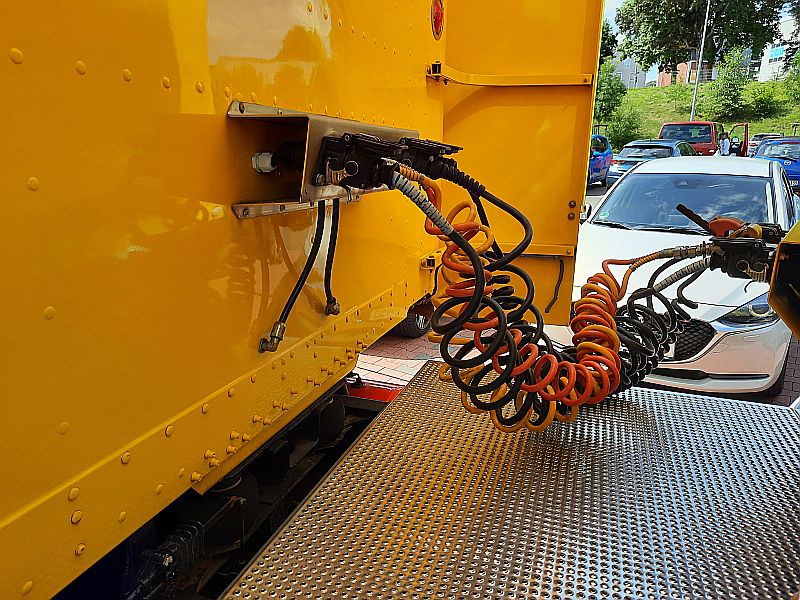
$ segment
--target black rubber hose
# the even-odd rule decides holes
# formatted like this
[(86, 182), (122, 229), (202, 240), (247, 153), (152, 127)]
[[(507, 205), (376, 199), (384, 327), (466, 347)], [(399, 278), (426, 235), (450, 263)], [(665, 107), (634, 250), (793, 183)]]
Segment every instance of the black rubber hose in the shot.
[[(660, 275), (668, 268), (684, 260), (683, 258), (675, 257), (660, 265), (653, 273), (648, 281), (646, 289), (652, 289)], [(652, 296), (648, 296), (646, 300), (647, 304), (650, 308), (653, 308)]]
[(511, 251), (498, 260), (493, 262), (487, 270), (492, 271), (498, 270), (504, 267), (523, 254), (530, 244), (533, 237), (533, 228), (531, 222), (521, 211), (485, 190), (484, 190), (481, 196), (491, 203), (512, 216), (523, 226), (524, 232), (523, 240)]
[[(471, 197), (476, 206), (479, 218), (483, 225), (490, 228), (490, 224), (483, 204), (479, 195), (475, 194), (471, 194)], [(492, 248), (494, 252), (494, 258), (499, 259), (503, 257), (504, 255), (496, 239), (492, 244)]]
[[(435, 179), (443, 178), (465, 189), (471, 196), (485, 199), (510, 215), (521, 224), (525, 232), (522, 241), (511, 251), (507, 255), (500, 252), (500, 256), (487, 267), (488, 271), (500, 270), (524, 253), (532, 241), (533, 235), (532, 225), (525, 215), (513, 206), (487, 191), (482, 184), (459, 169), (456, 162), (451, 159), (440, 159), (432, 164), (425, 174)], [(477, 204), (479, 215), (483, 221), (485, 214), (483, 207)], [(500, 251), (498, 246), (495, 252)], [(488, 225), (488, 219), (484, 224)]]
[(324, 228), (325, 216), (325, 202), (320, 200), (317, 204), (317, 219), (315, 231), (311, 249), (301, 273), (297, 281), (280, 314), (278, 321), (282, 323), (286, 323), (297, 300), (302, 289), (306, 283), (318, 255), (322, 240)]
[(327, 305), (332, 306), (337, 304), (337, 300), (332, 291), (331, 278), (332, 280), (332, 270), (337, 242), (339, 227), (340, 201), (338, 198), (333, 200), (332, 205), (332, 210), (331, 229), (327, 253), (324, 275), (324, 287)]
[[(473, 276), (475, 281), (473, 294), (470, 298), (466, 308), (463, 313), (445, 326), (449, 330), (460, 330), (478, 311), (484, 299), (483, 295), (486, 283), (484, 268), (480, 257), (473, 246), (457, 232), (454, 230), (448, 234), (448, 238), (456, 244), (468, 257), (472, 267), (475, 272)], [(443, 333), (442, 329), (436, 333)], [(433, 320), (431, 327), (436, 331), (433, 326)]]
[(693, 309), (698, 309), (699, 304), (687, 298), (684, 294), (684, 290), (702, 276), (703, 271), (699, 271), (692, 275), (679, 286), (676, 293), (677, 299), (683, 304)]
[[(473, 270), (474, 288), (473, 293), (469, 299), (462, 298), (450, 299), (457, 301), (445, 307), (450, 300), (438, 308), (431, 317), (431, 329), (436, 333), (443, 334), (449, 331), (458, 332), (479, 310), (483, 302), (486, 283), (484, 268), (480, 257), (474, 247), (458, 233), (422, 192), (408, 179), (394, 171), (391, 176), (391, 186), (399, 190), (422, 210), (435, 226), (455, 244), (469, 259)], [(442, 323), (441, 319), (446, 311), (453, 306), (461, 304), (467, 305), (459, 315), (447, 323)]]

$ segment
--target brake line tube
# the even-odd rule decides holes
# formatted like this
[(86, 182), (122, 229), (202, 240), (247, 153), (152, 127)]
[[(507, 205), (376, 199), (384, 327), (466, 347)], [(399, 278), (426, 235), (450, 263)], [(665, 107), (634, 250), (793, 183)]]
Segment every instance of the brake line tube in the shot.
[(259, 352), (275, 352), (285, 335), (287, 321), (302, 289), (305, 285), (318, 255), (320, 249), (324, 231), (325, 213), (325, 200), (317, 202), (317, 215), (316, 226), (312, 246), (303, 268), (283, 308), (268, 337), (262, 337), (259, 344)]
[(340, 206), (340, 200), (337, 198), (332, 201), (331, 230), (329, 240), (324, 273), (324, 289), (326, 297), (326, 302), (325, 313), (329, 315), (338, 315), (341, 310), (340, 305), (333, 293), (332, 288), (332, 270), (337, 242), (339, 228)]

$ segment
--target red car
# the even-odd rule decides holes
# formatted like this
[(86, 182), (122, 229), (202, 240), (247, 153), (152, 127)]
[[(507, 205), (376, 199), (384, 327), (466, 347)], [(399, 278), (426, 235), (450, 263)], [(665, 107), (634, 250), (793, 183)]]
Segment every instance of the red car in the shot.
[[(714, 155), (719, 147), (720, 137), (725, 130), (721, 123), (710, 121), (687, 121), (681, 122), (663, 123), (658, 139), (678, 140), (688, 142), (700, 155)], [(731, 144), (730, 155), (747, 156), (748, 138), (748, 124), (735, 124), (729, 133)], [(742, 137), (737, 137), (735, 133), (738, 128), (743, 128)]]

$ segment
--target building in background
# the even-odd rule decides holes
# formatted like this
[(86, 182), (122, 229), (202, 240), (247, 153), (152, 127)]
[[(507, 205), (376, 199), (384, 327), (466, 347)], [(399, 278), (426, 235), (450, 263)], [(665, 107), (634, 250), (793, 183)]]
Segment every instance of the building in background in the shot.
[[(779, 36), (773, 43), (766, 46), (761, 57), (753, 57), (750, 48), (744, 51), (749, 77), (754, 80), (762, 82), (784, 78), (784, 69), (785, 43), (792, 38), (796, 27), (795, 20), (791, 17), (786, 17), (779, 22)], [(698, 69), (697, 50), (692, 52), (692, 59), (687, 63), (680, 63), (675, 71), (662, 71), (658, 73), (657, 85), (661, 87), (668, 86), (674, 83), (694, 83)], [(717, 68), (708, 69), (708, 63), (704, 61), (700, 69), (700, 79), (701, 83), (714, 80), (717, 75)]]
[(783, 78), (785, 62), (785, 42), (791, 39), (794, 33), (796, 27), (795, 20), (791, 17), (787, 17), (779, 23), (780, 35), (779, 39), (767, 45), (761, 58), (757, 74), (755, 77), (751, 69), (751, 76), (754, 80), (761, 81), (769, 81)]
[(643, 88), (646, 84), (647, 70), (642, 68), (633, 58), (629, 57), (623, 59), (620, 52), (616, 52), (611, 62), (615, 68), (615, 72), (621, 79), (628, 89), (635, 88)]
[[(660, 71), (658, 74), (657, 83), (658, 87), (665, 87), (673, 84), (682, 83), (694, 83), (698, 74), (698, 51), (694, 50), (690, 61), (678, 64), (675, 71)], [(707, 61), (703, 61), (700, 67), (700, 83), (711, 81), (716, 77), (717, 71), (715, 67), (709, 69), (709, 65)]]

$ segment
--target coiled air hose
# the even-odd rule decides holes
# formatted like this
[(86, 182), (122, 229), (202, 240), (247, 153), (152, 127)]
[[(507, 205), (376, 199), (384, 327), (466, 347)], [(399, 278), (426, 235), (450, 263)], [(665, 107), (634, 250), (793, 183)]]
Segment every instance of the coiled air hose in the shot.
[[(533, 227), (519, 210), (486, 191), (485, 187), (459, 170), (452, 159), (440, 159), (429, 176), (397, 163), (390, 182), (426, 214), (425, 231), (446, 243), (434, 290), (430, 340), (438, 342), (444, 363), (439, 376), (460, 388), (462, 405), (471, 413), (488, 413), (496, 428), (510, 433), (521, 429), (540, 431), (556, 421), (570, 422), (576, 419), (580, 405), (597, 403), (640, 382), (657, 364), (681, 327), (683, 317), (661, 293), (663, 289), (700, 268), (685, 269), (648, 288), (633, 292), (618, 309), (633, 271), (652, 260), (666, 259), (681, 260), (706, 254), (706, 245), (672, 248), (633, 259), (604, 261), (602, 271), (587, 279), (573, 308), (574, 315), (570, 322), (574, 346), (558, 351), (544, 332), (544, 321), (534, 302), (534, 286), (529, 274), (511, 263), (525, 251), (532, 239)], [(492, 233), (480, 199), (485, 199), (517, 220), (524, 230), (523, 239), (509, 252), (503, 254)], [(445, 178), (469, 191), (470, 200), (460, 202), (444, 217), (441, 212), (443, 194), (433, 176)], [(611, 271), (611, 265), (628, 266), (620, 285)], [(519, 297), (511, 283), (511, 275), (518, 277), (527, 290)], [(654, 297), (665, 307), (662, 315), (651, 307)]]

